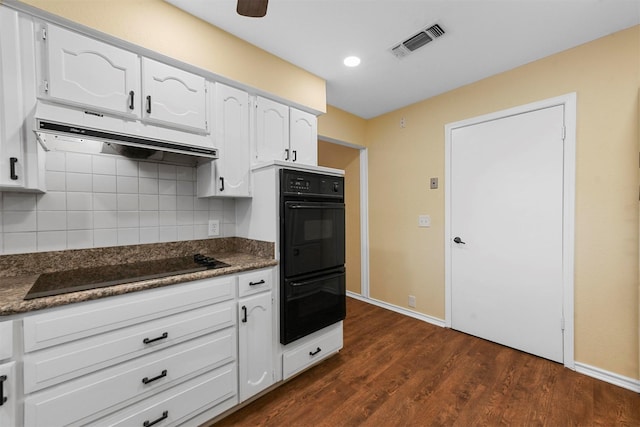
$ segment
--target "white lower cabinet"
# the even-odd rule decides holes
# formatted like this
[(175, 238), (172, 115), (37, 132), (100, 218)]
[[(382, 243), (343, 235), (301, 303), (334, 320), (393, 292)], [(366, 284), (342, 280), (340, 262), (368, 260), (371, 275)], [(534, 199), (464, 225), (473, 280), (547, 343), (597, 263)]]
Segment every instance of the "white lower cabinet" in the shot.
[(342, 321), (301, 339), (294, 343), (287, 346), (287, 350), (283, 354), (283, 379), (287, 379), (314, 365), (323, 359), (336, 353), (343, 347), (343, 334)]
[(16, 362), (10, 362), (6, 363), (0, 363), (0, 426), (18, 426), (16, 413), (18, 407), (17, 403), (18, 397), (16, 391), (16, 385), (17, 381), (16, 372)]

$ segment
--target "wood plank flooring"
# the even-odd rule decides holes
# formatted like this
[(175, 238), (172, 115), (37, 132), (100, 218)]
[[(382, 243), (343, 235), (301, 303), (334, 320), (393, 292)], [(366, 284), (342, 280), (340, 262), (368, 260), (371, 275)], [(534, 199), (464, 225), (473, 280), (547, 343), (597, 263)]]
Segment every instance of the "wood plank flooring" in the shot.
[(216, 427), (233, 426), (332, 426), (494, 426), (499, 425), (522, 426), (640, 426), (640, 394), (573, 372), (559, 364), (448, 329), (441, 328), (348, 297), (343, 350), (338, 354), (215, 424)]

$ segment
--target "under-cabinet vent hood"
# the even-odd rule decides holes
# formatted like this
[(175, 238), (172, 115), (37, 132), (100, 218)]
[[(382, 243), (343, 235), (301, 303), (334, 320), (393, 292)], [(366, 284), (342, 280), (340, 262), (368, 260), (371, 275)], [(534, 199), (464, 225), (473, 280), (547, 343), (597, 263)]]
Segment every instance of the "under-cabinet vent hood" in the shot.
[[(36, 119), (37, 132), (47, 133), (101, 141), (114, 144), (151, 150), (169, 152), (213, 159), (218, 159), (218, 150), (214, 148), (208, 148), (176, 143), (176, 142), (147, 138), (95, 129), (54, 122), (43, 119)], [(126, 155), (126, 149), (121, 152)]]
[(438, 38), (445, 34), (444, 29), (438, 24), (434, 24), (416, 33), (402, 42), (395, 45), (390, 49), (392, 54), (398, 58), (403, 58), (414, 52), (416, 50), (437, 38)]

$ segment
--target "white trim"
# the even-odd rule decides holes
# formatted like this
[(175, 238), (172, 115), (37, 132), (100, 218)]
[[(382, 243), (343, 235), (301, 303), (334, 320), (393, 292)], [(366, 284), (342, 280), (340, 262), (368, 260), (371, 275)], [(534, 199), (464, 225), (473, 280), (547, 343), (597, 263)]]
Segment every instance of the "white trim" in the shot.
[(597, 379), (635, 392), (640, 393), (640, 380), (627, 377), (579, 362), (575, 362), (575, 368), (576, 372), (592, 377)]
[[(565, 327), (563, 337), (563, 356), (564, 366), (575, 370), (574, 349), (574, 265), (575, 239), (575, 193), (576, 151), (576, 107), (577, 101), (576, 92), (564, 95), (452, 123), (445, 125), (445, 183), (451, 182), (451, 134), (454, 129), (472, 125), (560, 105), (564, 106), (564, 122), (566, 133), (564, 145), (563, 174), (563, 277), (563, 314), (565, 321)], [(450, 221), (451, 209), (451, 201), (450, 186), (446, 185), (445, 190), (445, 290), (445, 325), (451, 328), (451, 227)]]
[(445, 327), (445, 323), (444, 320), (413, 311), (393, 304), (371, 298), (368, 298), (358, 294), (348, 291), (347, 292), (347, 296), (367, 303), (393, 311), (431, 324), (440, 327)]

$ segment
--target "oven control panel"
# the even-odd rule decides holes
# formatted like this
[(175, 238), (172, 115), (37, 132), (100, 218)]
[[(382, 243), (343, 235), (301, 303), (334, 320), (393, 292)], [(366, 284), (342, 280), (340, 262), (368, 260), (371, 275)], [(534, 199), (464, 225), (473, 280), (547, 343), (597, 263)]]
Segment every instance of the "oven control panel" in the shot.
[(344, 177), (327, 175), (315, 173), (283, 169), (281, 172), (281, 190), (283, 194), (296, 195), (304, 195), (343, 198), (344, 196)]

